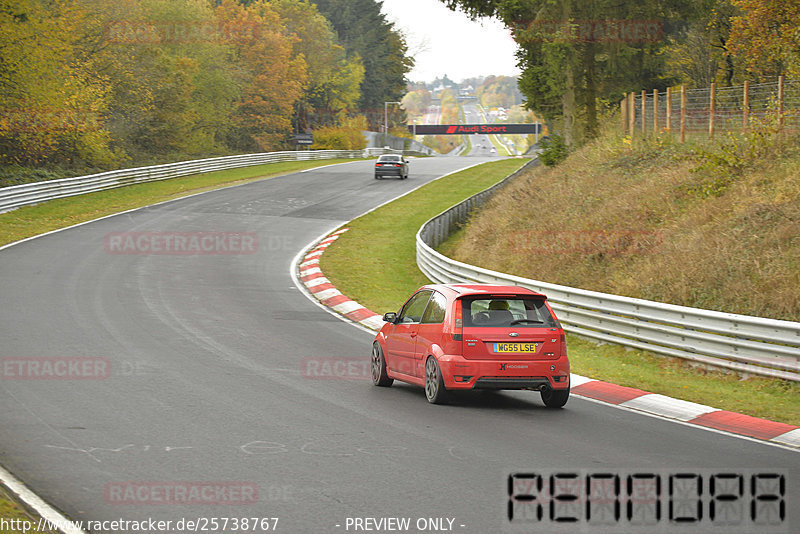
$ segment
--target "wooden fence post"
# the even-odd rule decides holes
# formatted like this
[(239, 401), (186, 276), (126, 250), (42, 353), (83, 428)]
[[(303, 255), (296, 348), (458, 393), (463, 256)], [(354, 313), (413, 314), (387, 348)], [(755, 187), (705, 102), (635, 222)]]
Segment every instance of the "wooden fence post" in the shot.
[(743, 91), (743, 108), (742, 129), (742, 133), (746, 134), (748, 130), (749, 114), (749, 81), (745, 81)]
[(620, 102), (620, 109), (622, 125), (622, 133), (626, 133), (628, 125), (628, 121), (627, 116), (628, 107), (627, 96), (625, 96)]
[(647, 97), (646, 90), (642, 90), (641, 94), (642, 100), (642, 107), (641, 105), (642, 113), (641, 122), (642, 132), (643, 136), (646, 135), (646, 99)]
[(714, 138), (715, 117), (716, 83), (712, 81), (710, 90), (709, 111), (709, 140)]
[(686, 119), (686, 90), (685, 85), (681, 85), (681, 106), (680, 129), (680, 139), (681, 143), (685, 143)]
[(666, 132), (671, 134), (671, 107), (672, 101), (671, 96), (671, 87), (667, 87), (666, 94)]
[(635, 120), (636, 116), (635, 101), (635, 93), (630, 91), (629, 95), (629, 131), (632, 138), (635, 134)]
[(784, 76), (780, 75), (778, 79), (778, 108), (779, 118), (778, 116), (779, 131), (782, 131), (784, 123)]
[(653, 127), (654, 135), (658, 134), (659, 119), (658, 114), (658, 94), (659, 94), (657, 89), (653, 89)]

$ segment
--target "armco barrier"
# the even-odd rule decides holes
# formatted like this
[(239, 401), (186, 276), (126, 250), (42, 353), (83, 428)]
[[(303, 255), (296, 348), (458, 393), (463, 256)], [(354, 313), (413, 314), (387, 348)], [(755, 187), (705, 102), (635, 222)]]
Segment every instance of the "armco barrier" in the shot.
[(179, 162), (138, 168), (117, 170), (90, 175), (0, 188), (0, 213), (23, 206), (61, 198), (146, 182), (162, 180), (195, 174), (277, 162), (346, 158), (372, 157), (393, 151), (380, 148), (372, 148), (363, 150), (337, 150), (291, 151), (238, 155)]
[(800, 381), (800, 323), (726, 313), (674, 305), (590, 291), (533, 280), (493, 271), (453, 260), (434, 250), (461, 224), (465, 222), (473, 209), (482, 204), (499, 188), (515, 177), (517, 172), (502, 182), (460, 203), (426, 222), (416, 235), (417, 264), (425, 276), (438, 283), (480, 282), (518, 285), (546, 294), (567, 331), (605, 342), (614, 343), (750, 374)]

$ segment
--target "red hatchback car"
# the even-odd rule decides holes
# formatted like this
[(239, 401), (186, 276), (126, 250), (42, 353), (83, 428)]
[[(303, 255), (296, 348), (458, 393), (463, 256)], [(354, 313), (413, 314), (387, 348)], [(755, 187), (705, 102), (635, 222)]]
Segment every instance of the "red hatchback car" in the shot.
[(564, 406), (569, 398), (570, 384), (570, 371), (564, 331), (546, 300), (546, 296), (521, 287), (483, 284), (444, 284), (423, 286), (408, 299), (398, 313), (385, 313), (385, 324), (374, 340), (371, 358), (371, 375), (376, 386), (390, 386), (395, 379), (424, 387), (428, 401), (435, 404), (447, 402), (448, 391), (480, 389), (509, 390), (538, 390), (546, 407), (558, 408)]

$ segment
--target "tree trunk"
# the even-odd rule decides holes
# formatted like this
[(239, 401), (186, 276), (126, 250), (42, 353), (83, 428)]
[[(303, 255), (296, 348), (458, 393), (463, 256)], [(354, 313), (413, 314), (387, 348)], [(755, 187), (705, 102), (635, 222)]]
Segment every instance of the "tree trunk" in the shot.
[(596, 47), (595, 43), (589, 42), (583, 48), (583, 67), (585, 82), (583, 101), (586, 122), (583, 135), (586, 140), (594, 138), (597, 134), (598, 130), (598, 123), (596, 102), (597, 100), (596, 59)]
[(565, 83), (565, 90), (562, 99), (562, 108), (563, 120), (564, 140), (567, 146), (573, 146), (575, 139), (574, 131), (575, 125), (575, 84), (573, 71), (571, 66), (567, 65), (565, 74), (566, 78)]

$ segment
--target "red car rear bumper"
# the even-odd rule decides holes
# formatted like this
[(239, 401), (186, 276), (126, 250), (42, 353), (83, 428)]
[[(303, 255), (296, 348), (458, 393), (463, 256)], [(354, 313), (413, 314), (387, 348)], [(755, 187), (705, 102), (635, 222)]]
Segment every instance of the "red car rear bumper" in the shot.
[(568, 389), (570, 369), (568, 358), (564, 356), (555, 359), (543, 360), (468, 360), (459, 355), (445, 355), (437, 358), (446, 389), (539, 389), (543, 384), (557, 390)]

